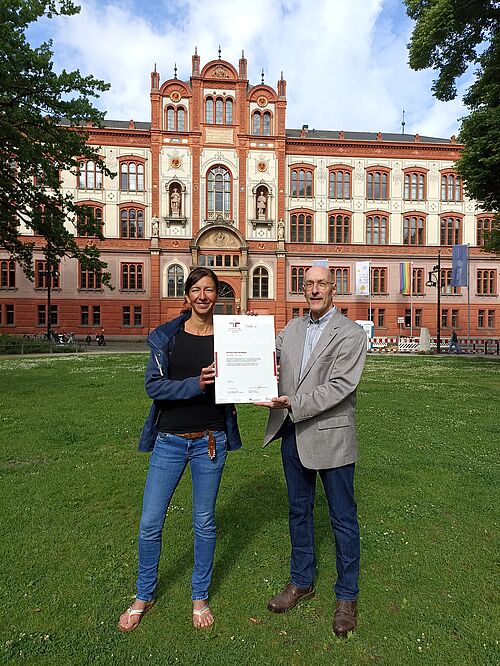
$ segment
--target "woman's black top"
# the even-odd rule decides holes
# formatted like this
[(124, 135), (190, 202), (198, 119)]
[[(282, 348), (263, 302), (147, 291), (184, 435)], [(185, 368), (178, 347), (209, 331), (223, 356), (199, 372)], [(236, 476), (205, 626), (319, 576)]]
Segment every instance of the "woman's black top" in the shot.
[[(175, 434), (208, 430), (225, 430), (225, 405), (215, 405), (215, 396), (214, 385), (209, 385), (202, 395), (186, 400), (176, 400), (160, 401), (161, 416), (159, 422), (159, 431)], [(214, 360), (214, 335), (204, 336), (192, 335), (181, 329), (176, 336), (169, 360), (169, 380), (182, 380), (190, 377), (199, 376), (202, 368), (210, 365)]]

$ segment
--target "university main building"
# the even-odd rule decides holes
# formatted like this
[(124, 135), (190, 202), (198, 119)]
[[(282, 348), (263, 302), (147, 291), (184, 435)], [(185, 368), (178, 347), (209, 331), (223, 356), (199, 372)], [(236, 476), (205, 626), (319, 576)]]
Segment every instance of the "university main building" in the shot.
[[(219, 313), (239, 313), (251, 309), (275, 316), (277, 328), (307, 310), (301, 289), (305, 271), (316, 260), (327, 260), (337, 287), (336, 304), (348, 318), (374, 321), (376, 336), (392, 336), (401, 329), (418, 336), (421, 326), (437, 333), (437, 286), (425, 286), (440, 257), (440, 326), (444, 337), (455, 327), (460, 336), (495, 337), (500, 313), (498, 291), (499, 259), (480, 251), (484, 231), (491, 228), (492, 218), (464, 195), (463, 185), (453, 166), (461, 149), (454, 139), (436, 139), (416, 135), (298, 129), (286, 129), (286, 82), (282, 76), (275, 87), (247, 81), (247, 60), (242, 56), (237, 67), (219, 58), (202, 67), (197, 52), (192, 57), (192, 74), (188, 82), (173, 78), (161, 83), (159, 71), (151, 72), (151, 122), (106, 121), (103, 128), (90, 128), (90, 142), (98, 148), (116, 178), (103, 177), (92, 162), (81, 162), (79, 175), (63, 174), (63, 186), (79, 202), (92, 206), (103, 225), (105, 240), (96, 242), (112, 276), (114, 291), (101, 286), (99, 275), (81, 269), (76, 260), (64, 259), (52, 279), (50, 314), (47, 310), (47, 277), (41, 238), (35, 257), (35, 283), (28, 282), (16, 264), (0, 251), (0, 331), (22, 333), (44, 332), (49, 315), (54, 329), (85, 335), (105, 331), (106, 336), (140, 336), (178, 313), (183, 303), (182, 284), (192, 267), (212, 266), (221, 281)], [(451, 253), (454, 244), (469, 244), (469, 288), (451, 286)], [(355, 286), (355, 264), (370, 261), (370, 295), (357, 296)], [(400, 289), (400, 262), (412, 262), (412, 294), (402, 295)]]

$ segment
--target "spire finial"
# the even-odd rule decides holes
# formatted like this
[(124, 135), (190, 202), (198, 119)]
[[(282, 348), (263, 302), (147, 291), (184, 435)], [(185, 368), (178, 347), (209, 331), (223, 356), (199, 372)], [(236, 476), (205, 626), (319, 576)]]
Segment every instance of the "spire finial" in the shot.
[(221, 47), (219, 43), (218, 54), (219, 61), (221, 58)]
[(156, 67), (156, 61), (154, 64), (154, 72), (158, 71), (157, 70)]
[(244, 51), (242, 48), (242, 56), (240, 57), (244, 58), (245, 56), (244, 55)]
[(197, 53), (197, 46), (195, 46), (195, 55), (199, 55)]
[(261, 74), (261, 83), (264, 84), (264, 70), (262, 67)]
[(402, 128), (402, 134), (405, 134), (405, 111), (403, 108), (402, 113), (402, 120), (401, 124)]
[(174, 79), (177, 79), (177, 66), (175, 62), (174, 67)]
[(283, 80), (284, 79), (283, 74), (283, 70), (281, 70), (281, 80)]

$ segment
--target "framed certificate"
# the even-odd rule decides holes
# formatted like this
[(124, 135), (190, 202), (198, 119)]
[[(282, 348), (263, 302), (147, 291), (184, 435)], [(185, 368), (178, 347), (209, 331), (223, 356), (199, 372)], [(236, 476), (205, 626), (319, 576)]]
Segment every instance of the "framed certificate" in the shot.
[(236, 403), (268, 402), (278, 395), (274, 321), (274, 317), (270, 315), (251, 316), (247, 315), (214, 315), (214, 349), (216, 374), (215, 379), (215, 399), (217, 404)]

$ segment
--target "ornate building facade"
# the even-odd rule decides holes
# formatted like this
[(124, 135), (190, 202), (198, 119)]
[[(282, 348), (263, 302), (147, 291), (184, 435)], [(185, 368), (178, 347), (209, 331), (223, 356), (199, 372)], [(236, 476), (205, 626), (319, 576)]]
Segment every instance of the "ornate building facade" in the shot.
[[(219, 58), (202, 67), (195, 51), (189, 82), (173, 78), (161, 83), (158, 71), (151, 72), (151, 122), (106, 121), (103, 128), (89, 128), (90, 138), (117, 177), (104, 177), (91, 162), (81, 162), (79, 175), (63, 174), (63, 186), (79, 202), (93, 206), (103, 225), (105, 240), (95, 240), (112, 276), (114, 291), (102, 287), (99, 275), (82, 270), (77, 261), (64, 258), (51, 282), (51, 311), (47, 313), (46, 274), (41, 241), (35, 256), (35, 282), (29, 282), (5, 253), (0, 255), (0, 331), (22, 333), (44, 332), (49, 315), (54, 329), (84, 335), (104, 330), (107, 336), (144, 336), (154, 327), (178, 314), (183, 302), (182, 284), (194, 266), (212, 266), (221, 282), (219, 313), (238, 313), (251, 309), (275, 316), (277, 329), (306, 310), (301, 289), (304, 273), (314, 260), (327, 260), (337, 287), (336, 305), (351, 319), (373, 320), (376, 336), (396, 335), (401, 329), (416, 336), (424, 325), (435, 335), (437, 322), (437, 288), (425, 285), (440, 256), (441, 333), (446, 336), (454, 327), (461, 336), (496, 337), (500, 312), (498, 292), (499, 259), (480, 250), (483, 232), (491, 228), (493, 218), (465, 196), (462, 183), (453, 166), (462, 148), (455, 141), (411, 135), (309, 130), (305, 124), (300, 130), (286, 129), (286, 81), (281, 77), (275, 89), (261, 82), (251, 86), (247, 77), (247, 62), (242, 54), (237, 67)], [(451, 252), (454, 244), (469, 244), (469, 287), (451, 287)], [(371, 296), (355, 296), (355, 265), (361, 261), (370, 261)], [(400, 294), (400, 265), (411, 261), (413, 295)]]

